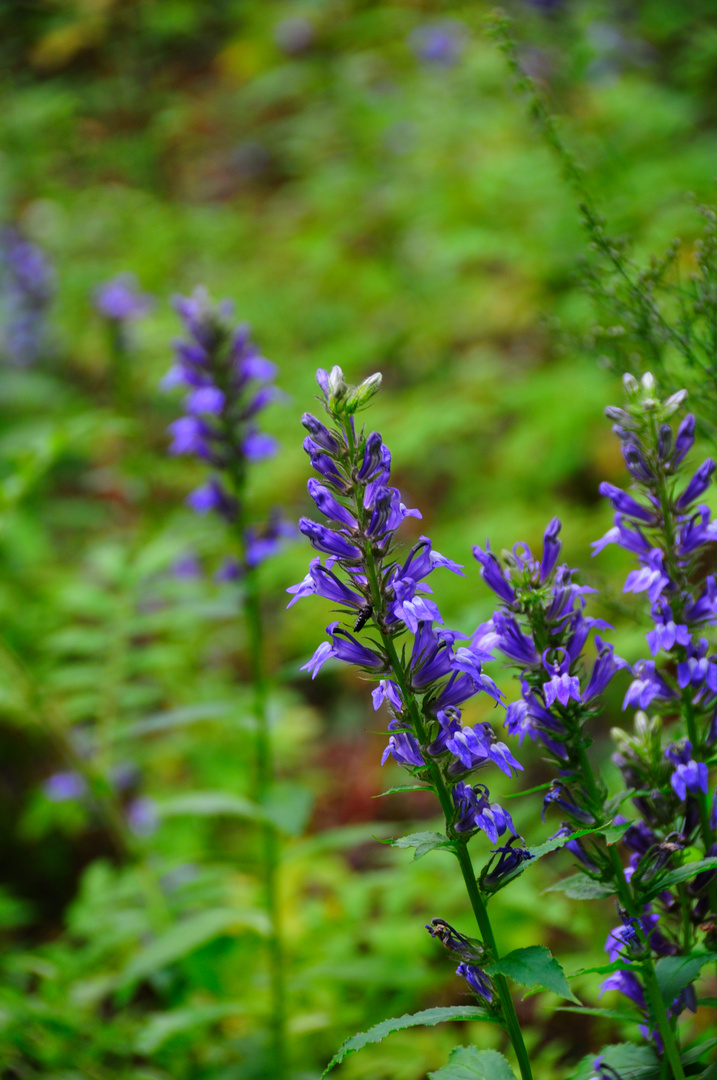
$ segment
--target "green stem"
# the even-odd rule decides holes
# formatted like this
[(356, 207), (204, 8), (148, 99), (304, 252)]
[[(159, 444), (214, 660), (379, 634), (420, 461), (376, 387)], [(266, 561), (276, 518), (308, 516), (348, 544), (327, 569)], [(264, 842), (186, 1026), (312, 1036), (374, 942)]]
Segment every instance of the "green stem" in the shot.
[[(669, 1019), (656, 976), (648, 936), (644, 933), (640, 920), (642, 912), (633, 895), (618, 853), (614, 845), (606, 845), (607, 854), (611, 864), (616, 891), (622, 905), (629, 915), (635, 919), (635, 924), (645, 955), (639, 962), (652, 1015), (657, 1026), (665, 1049), (665, 1057), (669, 1061), (673, 1074), (673, 1080), (686, 1080), (674, 1031)], [(577, 748), (581, 771), (589, 795), (593, 803), (593, 808), (599, 815), (602, 809), (602, 803), (599, 786), (596, 780), (584, 746), (580, 745)]]
[[(499, 960), (499, 953), (486, 905), (478, 887), (475, 873), (465, 840), (457, 838), (455, 850), (470, 901), (484, 944), (493, 960)], [(532, 1080), (532, 1070), (508, 984), (504, 975), (493, 975), (493, 980), (499, 1000), (508, 1035), (518, 1062), (522, 1080)], [(391, 637), (379, 628), (386, 651), (403, 699), (408, 709), (418, 739), (423, 747), (427, 741), (426, 732), (419, 708), (409, 688), (404, 669)], [(454, 807), (438, 763), (429, 757), (428, 762), (432, 783), (444, 814), (448, 835)], [(373, 558), (369, 553), (367, 560), (368, 575), (371, 586), (375, 610), (380, 610), (380, 598)]]
[[(262, 849), (261, 868), (265, 907), (270, 923), (268, 951), (271, 1004), (271, 1030), (276, 1076), (282, 1076), (286, 1066), (286, 1033), (285, 1029), (286, 999), (284, 972), (284, 956), (279, 891), (279, 871), (280, 855), (278, 834), (274, 826), (268, 823), (262, 830)], [(249, 645), (255, 728), (255, 796), (258, 803), (264, 803), (274, 781), (274, 764), (268, 718), (268, 689), (264, 661), (264, 633), (256, 567), (246, 565), (245, 559), (244, 604)]]

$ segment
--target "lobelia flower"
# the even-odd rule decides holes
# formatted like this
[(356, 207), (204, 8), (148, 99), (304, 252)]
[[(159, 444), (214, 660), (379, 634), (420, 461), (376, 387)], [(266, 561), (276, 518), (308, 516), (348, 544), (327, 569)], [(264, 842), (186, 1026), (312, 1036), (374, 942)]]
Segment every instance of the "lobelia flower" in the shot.
[[(513, 827), (509, 816), (490, 798), (485, 784), (472, 787), (464, 779), (477, 770), (494, 765), (508, 774), (522, 766), (486, 723), (463, 727), (459, 706), (484, 691), (497, 702), (501, 695), (492, 680), (483, 674), (481, 665), (487, 654), (476, 647), (455, 646), (464, 636), (443, 627), (443, 618), (426, 580), (435, 570), (444, 569), (463, 577), (463, 567), (435, 550), (429, 537), (421, 536), (405, 556), (398, 559), (396, 532), (407, 517), (420, 517), (419, 511), (407, 508), (397, 488), (391, 486), (392, 455), (377, 432), (356, 432), (354, 414), (376, 393), (381, 376), (374, 376), (352, 389), (338, 367), (329, 372), (319, 370), (317, 380), (331, 427), (306, 412), (301, 421), (308, 434), (303, 446), (319, 477), (308, 480), (308, 492), (323, 520), (301, 519), (299, 528), (317, 552), (303, 581), (286, 589), (292, 596), (287, 607), (312, 594), (324, 597), (348, 617), (346, 627), (335, 621), (326, 628), (329, 635), (302, 669), (316, 676), (325, 662), (337, 658), (378, 681), (372, 695), (374, 708), (387, 707), (391, 716), (388, 741), (381, 764), (390, 759), (422, 777), (428, 776), (432, 761), (439, 761), (455, 807), (454, 828), (462, 834), (483, 830), (492, 841)], [(421, 712), (421, 731), (417, 730), (399, 684), (402, 679)], [(391, 644), (400, 639), (403, 661), (398, 672)]]
[(517, 544), (499, 560), (486, 544), (486, 549), (474, 548), (475, 557), (481, 566), (481, 576), (502, 603), (491, 619), (478, 628), (465, 652), (473, 650), (482, 660), (495, 650), (520, 671), (522, 697), (508, 705), (505, 722), (506, 730), (522, 743), (526, 737), (539, 741), (548, 753), (562, 778), (545, 797), (543, 812), (554, 802), (580, 823), (595, 824), (594, 812), (587, 806), (586, 790), (580, 782), (582, 726), (595, 712), (596, 702), (618, 670), (628, 665), (615, 655), (613, 647), (596, 636), (597, 657), (586, 673), (582, 655), (592, 632), (611, 628), (604, 621), (585, 614), (585, 596), (595, 591), (574, 582), (574, 571), (560, 562), (560, 519), (553, 518), (544, 532), (542, 557), (536, 559), (527, 544)]
[[(276, 453), (275, 439), (256, 428), (256, 416), (280, 394), (273, 385), (276, 369), (254, 346), (246, 326), (232, 324), (230, 303), (213, 304), (205, 289), (199, 288), (189, 297), (177, 297), (173, 303), (183, 322), (186, 336), (175, 341), (175, 362), (163, 381), (164, 389), (181, 386), (186, 390), (184, 405), (186, 414), (170, 425), (171, 442), (169, 452), (175, 455), (194, 455), (208, 464), (213, 470), (208, 479), (188, 496), (186, 502), (197, 514), (216, 513), (238, 530), (242, 560), (225, 564), (218, 573), (218, 580), (233, 580), (277, 552), (282, 540), (295, 532), (275, 511), (264, 525), (250, 525), (246, 519), (244, 492), (249, 466)], [(121, 319), (136, 318), (146, 298), (136, 296), (125, 277), (107, 284), (103, 302), (106, 318)]]
[(12, 363), (23, 367), (35, 363), (42, 355), (47, 343), (47, 312), (55, 291), (55, 273), (46, 256), (39, 247), (27, 240), (17, 228), (8, 226), (0, 230), (0, 309), (2, 332), (0, 339), (0, 350)]

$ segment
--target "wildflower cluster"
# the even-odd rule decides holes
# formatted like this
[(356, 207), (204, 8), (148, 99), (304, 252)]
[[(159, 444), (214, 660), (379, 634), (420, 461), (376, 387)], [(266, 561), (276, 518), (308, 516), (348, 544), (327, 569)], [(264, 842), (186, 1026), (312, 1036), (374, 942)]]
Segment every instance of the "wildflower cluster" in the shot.
[(0, 234), (0, 304), (3, 332), (0, 348), (12, 362), (19, 366), (26, 366), (39, 360), (45, 345), (46, 331), (45, 321), (47, 310), (55, 290), (55, 273), (46, 256), (37, 246), (26, 239), (15, 227), (7, 226)]
[[(392, 757), (419, 779), (430, 781), (432, 770), (438, 768), (453, 801), (449, 824), (456, 832), (470, 834), (481, 828), (493, 842), (507, 831), (515, 832), (509, 813), (491, 801), (486, 785), (467, 783), (471, 774), (492, 762), (506, 773), (522, 768), (486, 722), (471, 727), (462, 725), (460, 705), (483, 690), (498, 701), (500, 694), (492, 680), (481, 672), (481, 655), (456, 645), (463, 635), (448, 629), (425, 581), (437, 567), (462, 575), (463, 568), (434, 550), (429, 537), (422, 536), (402, 562), (397, 559), (396, 531), (407, 516), (420, 517), (418, 510), (406, 508), (397, 488), (390, 486), (391, 454), (378, 433), (356, 433), (353, 414), (378, 383), (369, 381), (350, 392), (338, 367), (317, 373), (326, 409), (336, 426), (330, 429), (309, 413), (301, 420), (308, 433), (303, 445), (320, 479), (310, 478), (307, 489), (327, 525), (303, 517), (299, 527), (315, 549), (328, 558), (315, 557), (304, 580), (287, 591), (294, 594), (289, 606), (302, 597), (317, 594), (335, 602), (353, 623), (354, 634), (334, 621), (326, 628), (330, 640), (321, 644), (305, 667), (314, 677), (329, 658), (339, 658), (379, 680), (372, 696), (375, 709), (385, 703), (390, 714), (390, 737), (382, 760)], [(369, 623), (374, 636), (365, 631), (363, 642), (356, 636)], [(402, 639), (402, 657), (399, 661), (395, 643)], [(413, 705), (418, 707), (419, 723), (412, 714)]]
[(462, 725), (461, 705), (482, 691), (498, 702), (501, 695), (492, 680), (482, 673), (482, 652), (459, 644), (465, 636), (447, 628), (426, 579), (439, 567), (462, 576), (464, 568), (435, 551), (429, 538), (422, 536), (402, 561), (398, 558), (396, 532), (407, 516), (420, 517), (418, 510), (406, 508), (398, 489), (391, 485), (391, 453), (377, 432), (357, 431), (354, 417), (380, 387), (381, 375), (374, 375), (356, 387), (348, 386), (339, 367), (328, 373), (321, 369), (317, 375), (323, 405), (330, 419), (329, 427), (309, 413), (301, 419), (308, 434), (303, 445), (319, 478), (308, 480), (309, 493), (326, 524), (303, 518), (299, 528), (318, 552), (304, 580), (287, 590), (294, 595), (289, 606), (304, 596), (320, 595), (335, 603), (351, 629), (334, 620), (326, 629), (330, 640), (322, 642), (306, 666), (314, 678), (327, 659), (336, 658), (350, 664), (377, 683), (373, 693), (373, 708), (388, 707), (390, 736), (382, 761), (390, 756), (436, 793), (447, 823), (444, 841), (458, 858), (483, 941), (478, 948), (463, 946), (467, 940), (449, 927), (436, 933), (460, 960), (457, 970), (484, 1005), (497, 1013), (508, 1030), (524, 1079), (532, 1074), (505, 976), (488, 977), (483, 967), (498, 956), (495, 939), (465, 842), (480, 831), (494, 843), (506, 833), (517, 835), (510, 815), (491, 796), (486, 784), (473, 781), (473, 774), (492, 763), (508, 775), (522, 767), (488, 724)]
[[(615, 655), (613, 646), (595, 634), (597, 657), (589, 667), (582, 656), (591, 633), (612, 628), (604, 620), (585, 614), (585, 597), (596, 590), (575, 583), (575, 571), (559, 563), (561, 522), (555, 517), (545, 529), (542, 558), (536, 559), (526, 544), (518, 544), (500, 560), (487, 546), (473, 548), (484, 580), (502, 602), (490, 620), (477, 628), (469, 649), (484, 657), (496, 651), (521, 673), (521, 697), (508, 706), (504, 726), (522, 744), (526, 737), (540, 743), (559, 773), (543, 800), (543, 816), (552, 804), (568, 818), (556, 835), (569, 837), (578, 828), (602, 824), (602, 802), (607, 792), (596, 785), (584, 755), (592, 742), (584, 726), (599, 713), (599, 697), (625, 661)], [(571, 839), (565, 844), (588, 869), (599, 872), (600, 851), (588, 852), (581, 841)]]
[(246, 325), (232, 326), (230, 303), (213, 304), (204, 289), (199, 288), (192, 296), (176, 298), (175, 306), (185, 326), (186, 337), (175, 341), (175, 362), (162, 383), (165, 388), (181, 385), (189, 390), (184, 400), (185, 415), (170, 425), (172, 454), (192, 454), (207, 462), (214, 470), (209, 479), (188, 496), (187, 503), (199, 514), (214, 511), (238, 530), (242, 547), (241, 563), (233, 559), (226, 562), (218, 575), (224, 579), (240, 576), (248, 567), (255, 566), (278, 548), (281, 538), (291, 532), (277, 514), (261, 527), (251, 527), (246, 520), (244, 501), (247, 466), (272, 456), (276, 450), (275, 440), (256, 426), (256, 416), (280, 395), (273, 383), (277, 368), (253, 345)]
[[(695, 440), (695, 418), (688, 413), (674, 432), (671, 420), (687, 396), (683, 390), (662, 402), (657, 396), (654, 379), (649, 373), (639, 382), (625, 375), (626, 407), (605, 410), (620, 441), (625, 464), (634, 482), (634, 495), (606, 483), (600, 489), (616, 509), (613, 528), (594, 546), (597, 551), (614, 542), (637, 556), (639, 568), (628, 573), (624, 592), (647, 593), (652, 622), (645, 636), (651, 657), (636, 661), (622, 708), (637, 706), (634, 732), (612, 731), (619, 749), (614, 758), (639, 817), (623, 835), (630, 859), (625, 873), (636, 896), (652, 893), (652, 902), (640, 914), (643, 942), (656, 956), (688, 955), (700, 941), (713, 948), (717, 942), (715, 878), (717, 792), (710, 797), (709, 783), (717, 731), (717, 661), (705, 633), (717, 620), (717, 588), (714, 575), (709, 573), (710, 545), (717, 541), (717, 528), (708, 506), (699, 502), (710, 483), (716, 464), (708, 457), (685, 483), (679, 473)], [(632, 971), (617, 971), (603, 986), (620, 990), (644, 1009), (644, 997)], [(623, 950), (635, 939), (634, 921), (623, 916), (624, 925), (608, 938), (608, 951)], [(695, 860), (711, 860), (670, 889), (659, 884), (684, 862), (699, 867)], [(694, 987), (690, 981), (670, 1005), (671, 1016), (696, 1006)], [(645, 1031), (661, 1048), (661, 1037), (646, 1024)]]

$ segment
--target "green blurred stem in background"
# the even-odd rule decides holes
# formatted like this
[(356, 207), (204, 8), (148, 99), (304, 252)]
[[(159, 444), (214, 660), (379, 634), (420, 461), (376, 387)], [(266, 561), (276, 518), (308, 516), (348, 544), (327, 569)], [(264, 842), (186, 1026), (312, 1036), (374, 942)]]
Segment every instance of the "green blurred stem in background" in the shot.
[[(258, 804), (265, 804), (274, 780), (274, 765), (268, 717), (268, 691), (265, 667), (264, 636), (257, 566), (248, 566), (244, 557), (244, 606), (249, 644), (255, 727), (255, 798)], [(276, 1076), (282, 1076), (286, 1065), (286, 1057), (284, 961), (278, 886), (280, 854), (277, 831), (272, 824), (265, 824), (262, 830), (262, 876), (266, 911), (270, 921), (270, 932), (268, 950), (271, 1004), (271, 1026)], [(246, 532), (242, 529), (242, 543)]]

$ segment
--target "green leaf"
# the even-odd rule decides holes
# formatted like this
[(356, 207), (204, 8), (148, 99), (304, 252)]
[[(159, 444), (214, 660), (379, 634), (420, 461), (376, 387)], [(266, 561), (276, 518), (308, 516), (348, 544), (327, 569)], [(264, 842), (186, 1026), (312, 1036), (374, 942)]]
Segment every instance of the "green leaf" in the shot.
[(561, 1011), (594, 1016), (598, 1016), (606, 1018), (620, 1021), (640, 1023), (644, 1022), (644, 1016), (636, 1010), (630, 1008), (626, 1008), (619, 1010), (596, 1007), (589, 1007), (559, 1006), (555, 1011)]
[(587, 974), (597, 973), (598, 974), (607, 974), (622, 970), (633, 970), (633, 966), (622, 960), (617, 959), (615, 961), (596, 966), (578, 970), (568, 975), (568, 979), (575, 978)]
[[(631, 1043), (622, 1043), (604, 1047), (600, 1052), (606, 1064), (613, 1068), (623, 1080), (659, 1080), (661, 1073), (661, 1066), (652, 1048)], [(568, 1080), (588, 1080), (596, 1074), (593, 1065), (597, 1054), (593, 1053), (584, 1058)]]
[(561, 966), (545, 946), (531, 946), (515, 950), (486, 968), (488, 975), (501, 974), (529, 989), (544, 989), (580, 1004), (570, 988)]
[(272, 785), (265, 803), (264, 811), (276, 829), (292, 836), (302, 835), (311, 813), (315, 799), (314, 793), (305, 785), (290, 781), (279, 781)]
[(717, 1045), (717, 1035), (682, 1053), (681, 1057), (683, 1062), (687, 1065), (697, 1063), (702, 1055)]
[(366, 1046), (380, 1041), (389, 1034), (419, 1025), (432, 1026), (442, 1022), (462, 1020), (467, 1022), (480, 1020), (497, 1023), (501, 1023), (497, 1016), (478, 1006), (455, 1007), (436, 1007), (424, 1010), (414, 1014), (406, 1014), (402, 1017), (385, 1020), (366, 1031), (353, 1036), (345, 1042), (323, 1072), (321, 1080), (350, 1053), (360, 1050)]
[(207, 817), (216, 816), (227, 816), (238, 817), (267, 824), (273, 824), (272, 820), (263, 808), (241, 796), (230, 792), (214, 791), (194, 791), (164, 799), (157, 800), (157, 810), (161, 819), (179, 816)]
[(576, 899), (603, 899), (614, 894), (614, 887), (597, 881), (582, 873), (578, 873), (549, 886), (544, 892), (559, 891), (565, 892), (568, 897)]
[(437, 1071), (429, 1073), (429, 1080), (515, 1080), (515, 1075), (505, 1057), (495, 1050), (479, 1050), (473, 1046), (460, 1046), (453, 1049), (450, 1053), (448, 1063)]
[(133, 956), (119, 978), (118, 986), (123, 987), (146, 978), (221, 936), (247, 930), (266, 936), (271, 931), (265, 912), (254, 910), (237, 910), (216, 908), (203, 911), (176, 922)]
[(698, 1080), (717, 1080), (717, 1062), (708, 1067), (704, 1072), (699, 1074)]
[(699, 975), (703, 966), (711, 961), (717, 961), (717, 953), (703, 953), (684, 956), (670, 956), (659, 959), (655, 966), (655, 972), (664, 1002), (669, 1006), (684, 988), (694, 981)]
[(136, 1041), (136, 1049), (139, 1054), (150, 1055), (154, 1053), (172, 1038), (231, 1016), (241, 1015), (247, 1010), (239, 1001), (226, 1003), (191, 1007), (153, 1014), (139, 1031)]
[(407, 792), (420, 791), (431, 792), (432, 789), (423, 784), (407, 784), (393, 787), (372, 797), (373, 798), (378, 798), (398, 793)]
[(391, 845), (398, 848), (415, 848), (414, 860), (421, 858), (432, 850), (441, 849), (455, 850), (453, 843), (443, 834), (431, 831), (424, 831), (412, 834), (390, 841)]
[(717, 868), (717, 857), (712, 857), (686, 864), (680, 867), (654, 879), (647, 891), (640, 889), (640, 897), (646, 901), (657, 895), (663, 890), (691, 879), (706, 869)]

